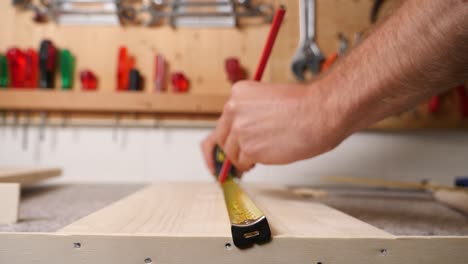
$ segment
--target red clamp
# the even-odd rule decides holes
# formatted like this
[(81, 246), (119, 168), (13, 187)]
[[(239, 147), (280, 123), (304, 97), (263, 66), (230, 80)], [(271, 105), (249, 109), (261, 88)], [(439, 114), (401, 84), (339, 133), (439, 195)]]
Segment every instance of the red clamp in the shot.
[(225, 69), (228, 76), (229, 82), (234, 83), (238, 81), (246, 79), (246, 73), (245, 69), (241, 66), (239, 60), (236, 58), (232, 57), (225, 59)]

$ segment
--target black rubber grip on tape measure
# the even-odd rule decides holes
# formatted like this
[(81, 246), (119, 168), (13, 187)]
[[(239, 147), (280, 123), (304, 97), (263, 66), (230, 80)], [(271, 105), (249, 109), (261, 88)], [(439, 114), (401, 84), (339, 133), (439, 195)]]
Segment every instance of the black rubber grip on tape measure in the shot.
[(231, 229), (233, 241), (236, 247), (243, 249), (248, 248), (256, 244), (261, 244), (269, 242), (271, 239), (271, 233), (268, 222), (266, 217), (264, 217), (257, 222), (250, 225), (241, 226), (239, 225), (231, 225)]
[[(218, 176), (219, 176), (220, 173), (224, 162), (226, 157), (222, 149), (217, 145), (216, 146), (213, 152), (213, 156), (215, 163), (215, 175)], [(228, 176), (234, 177), (237, 176), (237, 171), (235, 167), (236, 166), (231, 166)]]

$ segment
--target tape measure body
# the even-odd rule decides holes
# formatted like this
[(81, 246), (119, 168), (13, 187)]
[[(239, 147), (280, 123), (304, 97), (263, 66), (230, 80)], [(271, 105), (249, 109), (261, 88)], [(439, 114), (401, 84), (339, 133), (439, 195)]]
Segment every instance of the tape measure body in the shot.
[[(239, 248), (245, 248), (250, 247), (255, 243), (260, 244), (265, 243), (271, 240), (271, 233), (267, 219), (264, 214), (246, 194), (242, 190), (234, 179), (237, 171), (233, 165), (227, 179), (221, 186), (223, 190), (225, 201), (231, 224), (231, 231), (234, 244)], [(219, 172), (225, 159), (225, 156), (222, 150), (217, 146), (214, 152), (214, 156), (216, 168), (216, 175), (219, 175)]]
[[(223, 151), (217, 144), (216, 146), (213, 153), (215, 164), (215, 175), (216, 177), (220, 174), (223, 164), (226, 159), (225, 153)], [(236, 167), (232, 165), (228, 174), (228, 177), (236, 177), (238, 176)]]

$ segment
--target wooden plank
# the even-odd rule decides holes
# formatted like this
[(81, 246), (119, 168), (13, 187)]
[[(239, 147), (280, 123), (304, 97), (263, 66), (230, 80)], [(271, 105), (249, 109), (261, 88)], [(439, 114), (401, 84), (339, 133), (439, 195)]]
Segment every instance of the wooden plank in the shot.
[(436, 190), (433, 194), (435, 199), (440, 202), (450, 207), (463, 213), (468, 216), (468, 191), (462, 190), (457, 191), (451, 190), (445, 190), (441, 189), (443, 190)]
[(151, 263), (178, 264), (182, 263), (205, 264), (217, 263), (230, 264), (248, 263), (265, 264), (320, 264), (360, 264), (364, 263), (381, 264), (399, 264), (403, 263), (420, 264), (438, 264), (442, 263), (459, 264), (465, 264), (468, 257), (468, 237), (438, 237), (372, 238), (308, 238), (280, 237), (276, 238), (270, 243), (243, 251), (233, 247), (226, 247), (227, 239), (218, 237), (196, 237), (192, 238), (145, 235), (111, 235), (107, 234), (83, 235), (40, 234), (28, 233), (0, 233), (0, 263), (10, 263), (13, 259), (15, 264), (60, 264), (65, 262), (69, 264), (80, 264)]
[(296, 237), (392, 237), (392, 235), (384, 231), (318, 202), (291, 194), (291, 191), (282, 186), (248, 185), (244, 188), (249, 195), (264, 212), (267, 216), (273, 230), (272, 231), (275, 236)]
[[(240, 263), (273, 264), (285, 263), (296, 264), (310, 263), (315, 264), (353, 264), (370, 263), (381, 264), (424, 263), (432, 264), (447, 263), (464, 264), (468, 258), (468, 237), (398, 237), (379, 232), (365, 224), (335, 210), (296, 196), (291, 196), (287, 190), (281, 187), (250, 185), (243, 186), (270, 218), (270, 223), (275, 231), (272, 242), (245, 250), (241, 250), (233, 247), (227, 224), (228, 220), (219, 186), (215, 183), (162, 183), (146, 188), (55, 233), (0, 233), (0, 264), (14, 259), (15, 263), (58, 264), (64, 261), (71, 264), (158, 263), (192, 263), (196, 264), (215, 263), (236, 264)], [(286, 227), (282, 226), (288, 218), (293, 220)], [(358, 229), (363, 232), (355, 234)]]
[(60, 176), (62, 172), (60, 168), (0, 168), (0, 183), (18, 183), (22, 185), (28, 185), (32, 184), (51, 178)]
[[(215, 183), (159, 183), (121, 200), (110, 206), (94, 213), (60, 230), (59, 233), (75, 234), (102, 233), (111, 234), (136, 234), (193, 237), (197, 236), (222, 237), (227, 239), (231, 236), (228, 216), (221, 188)], [(271, 194), (282, 188), (271, 188), (252, 189), (248, 192), (255, 194), (251, 197), (267, 215), (274, 237), (393, 237), (392, 235), (327, 206), (307, 200), (286, 200)]]
[(60, 230), (61, 233), (117, 233), (140, 234), (175, 235), (192, 236), (225, 236), (230, 233), (229, 219), (227, 215), (222, 193), (219, 187), (214, 184), (194, 183), (187, 184), (169, 183), (161, 183), (146, 188), (88, 216)]
[(20, 195), (20, 185), (16, 183), (0, 183), (0, 224), (12, 224), (17, 222), (18, 218), (19, 205)]
[(31, 110), (70, 111), (113, 112), (147, 112), (199, 114), (206, 114), (221, 113), (228, 96), (220, 95), (171, 94), (154, 94), (150, 95), (142, 93), (134, 93), (130, 92), (126, 93), (88, 93), (57, 91), (39, 90), (35, 91), (21, 90), (6, 90), (0, 92), (0, 108), (7, 109)]

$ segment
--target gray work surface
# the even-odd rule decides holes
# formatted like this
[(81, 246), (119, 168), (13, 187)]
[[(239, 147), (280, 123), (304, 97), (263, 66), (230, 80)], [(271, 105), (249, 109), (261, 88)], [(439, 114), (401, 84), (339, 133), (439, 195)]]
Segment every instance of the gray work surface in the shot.
[[(326, 187), (328, 195), (317, 200), (395, 235), (468, 235), (468, 217), (460, 213), (435, 202), (429, 194), (412, 192), (400, 192), (380, 190), (373, 190), (354, 188), (338, 188)], [(12, 225), (0, 225), (0, 232), (53, 232), (140, 189), (145, 185), (78, 184), (72, 185), (50, 185), (31, 187), (23, 190), (20, 211), (20, 222)]]

